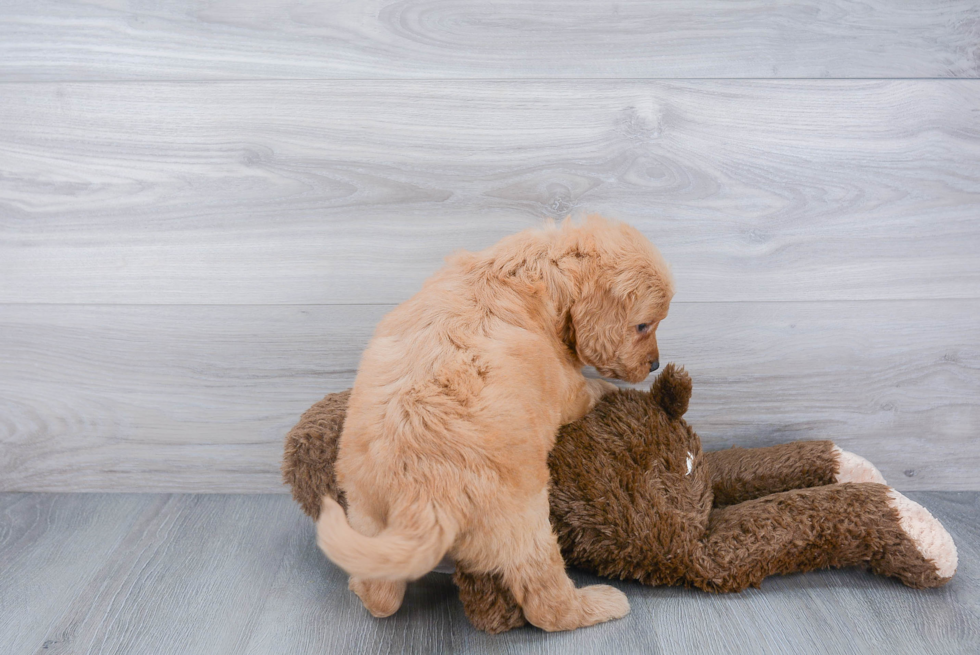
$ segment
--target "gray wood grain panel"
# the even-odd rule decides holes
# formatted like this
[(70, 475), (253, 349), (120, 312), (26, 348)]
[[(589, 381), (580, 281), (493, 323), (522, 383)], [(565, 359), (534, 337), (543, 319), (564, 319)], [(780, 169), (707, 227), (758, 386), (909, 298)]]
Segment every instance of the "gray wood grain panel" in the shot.
[(544, 217), (598, 211), (633, 222), (658, 243), (678, 274), (680, 299), (693, 301), (977, 297), (980, 285), (980, 81), (792, 82), (292, 82), (173, 84), (6, 85), (0, 101), (0, 302), (103, 303), (400, 303), (455, 249), (479, 249)]
[[(351, 385), (361, 351), (387, 306), (0, 306), (0, 362), (0, 490), (93, 491), (282, 492), (278, 471), (283, 436), (307, 407), (327, 393)], [(675, 303), (659, 334), (662, 360), (685, 364), (696, 380), (689, 418), (710, 449), (730, 445), (759, 446), (799, 439), (829, 438), (873, 460), (899, 489), (978, 489), (980, 464), (980, 343), (976, 326), (980, 300), (800, 303)]]
[[(63, 622), (71, 610), (69, 601), (90, 588), (100, 588), (114, 572), (107, 562), (126, 542), (132, 532), (139, 525), (141, 514), (160, 504), (157, 497), (116, 494), (110, 496), (1, 494), (0, 499), (0, 572), (0, 652), (14, 654), (32, 653), (60, 642), (60, 635), (46, 635), (51, 626)], [(88, 620), (98, 620), (90, 615)]]
[[(693, 590), (613, 583), (627, 593), (633, 609), (626, 619), (572, 633), (547, 634), (530, 627), (495, 636), (475, 632), (467, 622), (448, 576), (432, 574), (410, 585), (403, 609), (386, 620), (372, 619), (346, 587), (346, 576), (323, 557), (314, 544), (312, 525), (287, 496), (165, 496), (8, 494), (0, 496), (0, 559), (14, 574), (0, 577), (0, 598), (8, 601), (0, 631), (0, 650), (7, 652), (186, 655), (232, 653), (567, 653), (687, 652), (694, 643), (698, 653), (825, 654), (883, 652), (908, 655), (971, 653), (980, 637), (980, 495), (976, 492), (918, 492), (909, 494), (941, 519), (959, 546), (960, 564), (956, 577), (944, 588), (921, 592), (857, 569), (818, 572), (767, 579), (760, 588), (733, 595), (712, 595)], [(572, 571), (578, 585), (596, 583), (598, 578)], [(54, 558), (57, 547), (81, 555), (80, 559)]]
[(597, 3), (589, 0), (488, 3), (477, 0), (325, 2), (244, 2), (240, 0), (121, 2), (4, 2), (0, 15), (0, 80), (27, 80), (297, 78), (475, 78), (878, 77), (977, 77), (980, 65), (977, 37), (980, 13), (972, 0), (906, 0), (898, 4), (881, 0), (805, 0), (789, 3), (770, 0), (689, 2), (679, 1)]

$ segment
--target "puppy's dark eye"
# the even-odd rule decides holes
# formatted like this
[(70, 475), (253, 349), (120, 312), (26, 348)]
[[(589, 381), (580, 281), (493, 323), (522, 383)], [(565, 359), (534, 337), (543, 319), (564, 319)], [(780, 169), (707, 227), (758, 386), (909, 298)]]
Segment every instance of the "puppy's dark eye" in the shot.
[(650, 325), (646, 323), (642, 323), (638, 325), (637, 324), (636, 329), (638, 333), (644, 333), (648, 330), (649, 326)]

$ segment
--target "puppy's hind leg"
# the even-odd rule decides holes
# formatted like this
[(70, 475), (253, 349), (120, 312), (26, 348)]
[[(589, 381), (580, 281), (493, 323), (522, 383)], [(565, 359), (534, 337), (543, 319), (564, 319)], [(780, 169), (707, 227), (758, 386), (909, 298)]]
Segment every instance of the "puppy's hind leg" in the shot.
[[(406, 581), (395, 581), (375, 579), (367, 579), (350, 576), (348, 588), (358, 596), (365, 607), (374, 617), (381, 618), (391, 616), (399, 609), (403, 601), (407, 585)], [(348, 521), (352, 528), (366, 536), (377, 536), (385, 526), (363, 509), (352, 494), (348, 494), (348, 506), (347, 513)]]
[(392, 615), (399, 609), (403, 601), (407, 585), (405, 581), (372, 580), (359, 578), (351, 576), (349, 583), (349, 589), (358, 595), (366, 609), (376, 618), (384, 618)]
[(507, 525), (493, 532), (493, 549), (499, 560), (497, 566), (503, 573), (504, 580), (521, 606), (528, 621), (534, 625), (547, 631), (571, 630), (623, 617), (629, 613), (629, 604), (624, 594), (611, 586), (598, 585), (577, 589), (567, 576), (556, 538), (549, 523), (547, 491), (543, 490), (531, 502), (524, 515), (506, 517)]

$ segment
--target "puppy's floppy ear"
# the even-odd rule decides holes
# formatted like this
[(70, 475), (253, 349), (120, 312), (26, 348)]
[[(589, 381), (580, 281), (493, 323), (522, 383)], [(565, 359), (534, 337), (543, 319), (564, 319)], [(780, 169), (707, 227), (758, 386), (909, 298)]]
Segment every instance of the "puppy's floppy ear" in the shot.
[(585, 285), (582, 298), (572, 306), (570, 313), (575, 335), (575, 344), (577, 351), (586, 363), (597, 367), (608, 366), (614, 361), (618, 344), (618, 339), (626, 320), (624, 308), (621, 303), (617, 302), (610, 289), (598, 281)]
[(663, 409), (667, 415), (674, 419), (680, 419), (687, 410), (692, 391), (692, 382), (690, 377), (683, 367), (679, 367), (672, 363), (669, 363), (651, 386), (650, 392), (652, 401)]

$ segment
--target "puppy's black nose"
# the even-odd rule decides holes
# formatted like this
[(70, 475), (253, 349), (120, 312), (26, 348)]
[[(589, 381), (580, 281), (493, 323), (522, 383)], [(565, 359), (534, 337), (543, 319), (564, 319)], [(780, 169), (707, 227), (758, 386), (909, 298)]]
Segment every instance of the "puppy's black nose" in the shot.
[(650, 372), (652, 372), (656, 371), (659, 367), (659, 362), (660, 361), (656, 360), (655, 361), (651, 361), (650, 366)]

